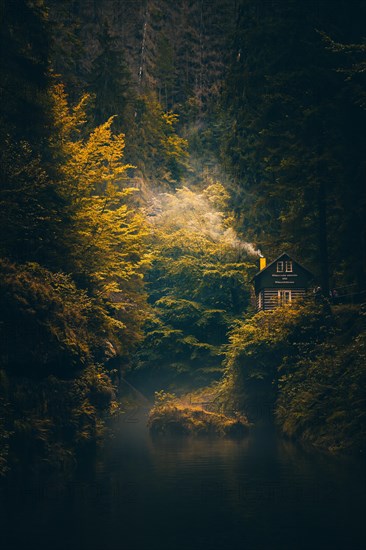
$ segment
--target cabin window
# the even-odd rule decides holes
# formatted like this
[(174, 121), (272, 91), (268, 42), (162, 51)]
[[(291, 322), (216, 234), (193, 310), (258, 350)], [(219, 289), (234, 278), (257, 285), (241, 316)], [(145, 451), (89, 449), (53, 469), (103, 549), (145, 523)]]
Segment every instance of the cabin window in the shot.
[(261, 290), (258, 295), (258, 308), (260, 311), (263, 307), (263, 294)]
[(291, 295), (291, 291), (289, 290), (279, 290), (278, 293), (278, 301), (279, 305), (283, 305), (291, 302), (292, 297)]
[(283, 272), (284, 270), (284, 262), (282, 261), (278, 261), (277, 264), (277, 272)]
[(292, 261), (286, 261), (285, 264), (285, 271), (288, 272), (292, 272), (293, 270), (293, 265)]

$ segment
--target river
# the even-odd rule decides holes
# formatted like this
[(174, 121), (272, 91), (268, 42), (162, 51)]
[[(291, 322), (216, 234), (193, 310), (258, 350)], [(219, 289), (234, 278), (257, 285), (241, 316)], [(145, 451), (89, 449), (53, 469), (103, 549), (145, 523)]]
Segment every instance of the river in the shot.
[(363, 458), (341, 458), (301, 448), (267, 431), (255, 431), (246, 439), (240, 441), (208, 438), (198, 439), (183, 438), (153, 439), (146, 430), (146, 411), (139, 410), (115, 420), (113, 436), (96, 456), (81, 462), (73, 472), (14, 480), (3, 488), (1, 495), (1, 550), (222, 550), (357, 550), (365, 547), (366, 468)]

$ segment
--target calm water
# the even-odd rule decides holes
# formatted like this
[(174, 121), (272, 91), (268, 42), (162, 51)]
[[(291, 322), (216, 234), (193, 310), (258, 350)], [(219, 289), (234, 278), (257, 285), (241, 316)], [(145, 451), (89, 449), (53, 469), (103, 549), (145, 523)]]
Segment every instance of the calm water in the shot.
[(293, 550), (309, 549), (356, 550), (365, 547), (366, 468), (363, 459), (339, 459), (304, 450), (265, 432), (256, 433), (244, 441), (177, 439), (153, 440), (146, 431), (144, 414), (140, 412), (118, 421), (114, 437), (98, 457), (85, 463), (74, 473), (54, 477), (20, 480), (1, 492), (0, 546), (2, 550), (58, 549), (69, 550)]

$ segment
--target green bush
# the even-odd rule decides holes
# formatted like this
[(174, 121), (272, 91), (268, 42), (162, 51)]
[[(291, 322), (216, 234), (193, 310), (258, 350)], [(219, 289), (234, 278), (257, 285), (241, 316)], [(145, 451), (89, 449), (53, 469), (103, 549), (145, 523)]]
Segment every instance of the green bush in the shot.
[(33, 379), (22, 377), (8, 377), (4, 371), (0, 371), (0, 439), (1, 443), (0, 462), (0, 474), (19, 463), (36, 468), (40, 464), (64, 467), (73, 463), (77, 454), (84, 449), (95, 445), (104, 430), (104, 420), (116, 409), (115, 391), (107, 372), (100, 367), (90, 366), (74, 379), (62, 380), (52, 375), (41, 379)]
[(293, 363), (288, 359), (280, 366), (279, 390), (276, 408), (276, 421), (286, 435), (308, 441), (317, 446), (335, 451), (364, 449), (366, 430), (366, 332), (362, 325), (363, 313), (354, 308), (351, 323), (348, 312), (338, 308), (335, 313), (336, 330), (330, 338), (314, 347), (311, 354), (300, 357)]
[(366, 351), (365, 311), (354, 306), (338, 306), (331, 309), (327, 303), (315, 304), (310, 299), (302, 304), (282, 307), (270, 312), (261, 312), (238, 324), (231, 334), (226, 359), (226, 377), (222, 385), (226, 405), (246, 412), (251, 420), (261, 420), (265, 412), (267, 420), (273, 420), (286, 435), (308, 441), (317, 446), (336, 451), (363, 448), (366, 432)]
[(108, 326), (100, 306), (83, 290), (78, 288), (68, 275), (61, 273), (54, 273), (36, 263), (16, 264), (0, 259), (0, 306), (2, 314), (2, 322), (0, 326), (0, 367), (32, 376), (36, 373), (44, 375), (53, 372), (69, 376), (78, 368), (82, 368), (94, 360), (103, 358), (108, 338)]

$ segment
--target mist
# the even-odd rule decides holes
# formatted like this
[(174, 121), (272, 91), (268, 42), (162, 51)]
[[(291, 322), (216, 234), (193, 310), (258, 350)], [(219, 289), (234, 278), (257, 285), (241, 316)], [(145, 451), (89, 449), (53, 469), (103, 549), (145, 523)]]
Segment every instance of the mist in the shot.
[(146, 210), (147, 215), (152, 227), (157, 229), (163, 227), (171, 233), (184, 231), (204, 238), (214, 243), (228, 247), (252, 257), (258, 257), (260, 252), (255, 245), (240, 238), (233, 227), (233, 218), (227, 208), (227, 194), (222, 184), (216, 183), (199, 192), (193, 190), (183, 186), (174, 193), (160, 193), (152, 199), (151, 204)]

